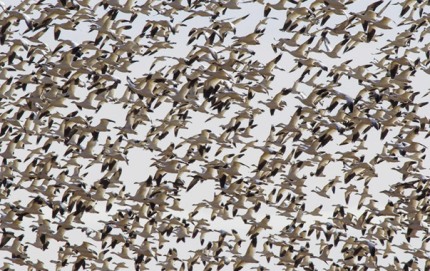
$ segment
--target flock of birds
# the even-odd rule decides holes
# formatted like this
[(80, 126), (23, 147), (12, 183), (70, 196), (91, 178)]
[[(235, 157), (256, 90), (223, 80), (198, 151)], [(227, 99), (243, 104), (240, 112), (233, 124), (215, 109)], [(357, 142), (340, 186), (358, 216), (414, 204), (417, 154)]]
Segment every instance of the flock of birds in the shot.
[(381, 270), (430, 270), (429, 232), (430, 206), (428, 139), (430, 132), (427, 77), (430, 73), (429, 12), (430, 1), (287, 0), (272, 2), (261, 0), (168, 0), (160, 1), (82, 0), (24, 1), (1, 4), (0, 17), (0, 160), (0, 258), (1, 270)]

